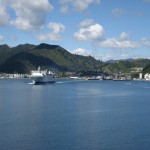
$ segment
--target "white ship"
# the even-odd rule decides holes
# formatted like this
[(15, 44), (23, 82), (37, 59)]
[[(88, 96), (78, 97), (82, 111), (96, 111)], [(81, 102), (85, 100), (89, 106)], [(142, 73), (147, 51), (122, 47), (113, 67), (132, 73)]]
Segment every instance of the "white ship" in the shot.
[(32, 70), (31, 73), (31, 78), (33, 83), (35, 84), (50, 83), (54, 83), (55, 81), (53, 72), (45, 70), (40, 70), (40, 67), (38, 67), (38, 70)]

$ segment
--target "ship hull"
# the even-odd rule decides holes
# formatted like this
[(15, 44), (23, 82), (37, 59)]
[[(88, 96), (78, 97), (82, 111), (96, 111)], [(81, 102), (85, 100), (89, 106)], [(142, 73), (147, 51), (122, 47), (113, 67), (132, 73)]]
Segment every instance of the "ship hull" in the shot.
[(51, 83), (55, 83), (55, 79), (51, 76), (45, 76), (41, 77), (35, 76), (37, 77), (33, 76), (31, 78), (34, 84), (42, 84)]

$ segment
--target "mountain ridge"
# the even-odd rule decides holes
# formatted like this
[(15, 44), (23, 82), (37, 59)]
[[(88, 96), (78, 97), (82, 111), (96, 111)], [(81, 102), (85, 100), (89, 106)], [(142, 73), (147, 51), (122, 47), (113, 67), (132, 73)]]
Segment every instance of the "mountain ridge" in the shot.
[[(88, 57), (72, 54), (68, 51), (58, 45), (51, 45), (43, 43), (42, 43), (38, 45), (26, 45), (16, 46), (15, 48), (10, 48), (11, 54), (7, 59), (0, 64), (0, 72), (13, 73), (13, 72), (24, 73), (28, 73), (33, 69), (37, 69), (38, 66), (40, 66), (45, 69), (45, 68), (50, 69), (56, 71), (67, 72), (73, 72), (85, 70), (101, 70), (100, 66), (102, 65), (102, 62), (98, 61), (94, 58), (92, 57)], [(28, 47), (24, 49), (24, 46)]]
[(31, 70), (36, 69), (40, 66), (44, 69), (49, 69), (55, 72), (76, 72), (80, 73), (81, 72), (87, 74), (87, 72), (93, 72), (97, 74), (107, 73), (109, 74), (126, 73), (130, 73), (143, 69), (144, 72), (150, 73), (150, 60), (148, 59), (134, 59), (130, 58), (125, 60), (117, 60), (109, 62), (103, 62), (99, 60), (96, 60), (94, 57), (90, 56), (85, 56), (74, 54), (71, 53), (59, 45), (52, 45), (44, 43), (42, 43), (38, 45), (29, 44), (25, 43), (27, 44), (21, 44), (14, 47), (10, 47), (7, 45), (0, 45), (0, 72), (11, 73), (17, 72), (18, 73), (30, 73)]

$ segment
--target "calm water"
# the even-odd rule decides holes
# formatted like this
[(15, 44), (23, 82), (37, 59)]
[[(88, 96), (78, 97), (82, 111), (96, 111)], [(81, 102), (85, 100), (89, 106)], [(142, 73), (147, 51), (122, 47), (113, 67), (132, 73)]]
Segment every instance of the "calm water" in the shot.
[(55, 84), (43, 85), (29, 85), (30, 80), (26, 79), (22, 80), (10, 79), (0, 79), (0, 150), (146, 150), (150, 149), (150, 82), (133, 81), (131, 85), (127, 82), (111, 81), (59, 81)]

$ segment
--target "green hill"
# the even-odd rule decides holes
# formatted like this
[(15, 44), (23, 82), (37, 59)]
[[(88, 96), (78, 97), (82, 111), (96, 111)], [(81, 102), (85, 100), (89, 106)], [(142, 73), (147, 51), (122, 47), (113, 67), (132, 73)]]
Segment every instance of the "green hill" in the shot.
[(150, 60), (148, 59), (136, 59), (131, 61), (125, 60), (118, 61), (111, 63), (109, 63), (106, 65), (105, 66), (103, 69), (103, 71), (110, 73), (121, 73), (119, 72), (124, 73), (130, 73), (138, 71), (138, 69), (142, 68), (141, 69), (141, 71), (143, 67), (144, 69), (149, 63), (150, 65)]
[(145, 67), (144, 67), (142, 72), (143, 74), (150, 73), (150, 63)]
[(4, 63), (5, 63), (5, 61), (9, 59), (11, 57), (17, 54), (17, 53), (25, 51), (33, 48), (34, 47), (36, 46), (29, 44), (21, 44), (15, 47), (12, 47), (12, 48), (7, 45), (0, 45), (0, 65)]
[(5, 45), (0, 45), (0, 64), (1, 64), (6, 61), (10, 56), (11, 58), (11, 48), (9, 46)]
[[(93, 71), (97, 70), (100, 71), (103, 64), (102, 62), (97, 60), (90, 56), (86, 57), (85, 56), (75, 55), (70, 53), (66, 50), (60, 46), (56, 45), (52, 45), (41, 43), (43, 44), (37, 45), (39, 46), (31, 45), (20, 45), (14, 48), (9, 48), (9, 57), (6, 55), (5, 59), (1, 62), (0, 68), (0, 72), (11, 73), (17, 72), (18, 73), (29, 73), (33, 69), (37, 69), (38, 66), (41, 66), (41, 68), (46, 69), (50, 69), (56, 72), (66, 72), (89, 71), (87, 70)], [(4, 51), (2, 50), (0, 50), (0, 51)]]

